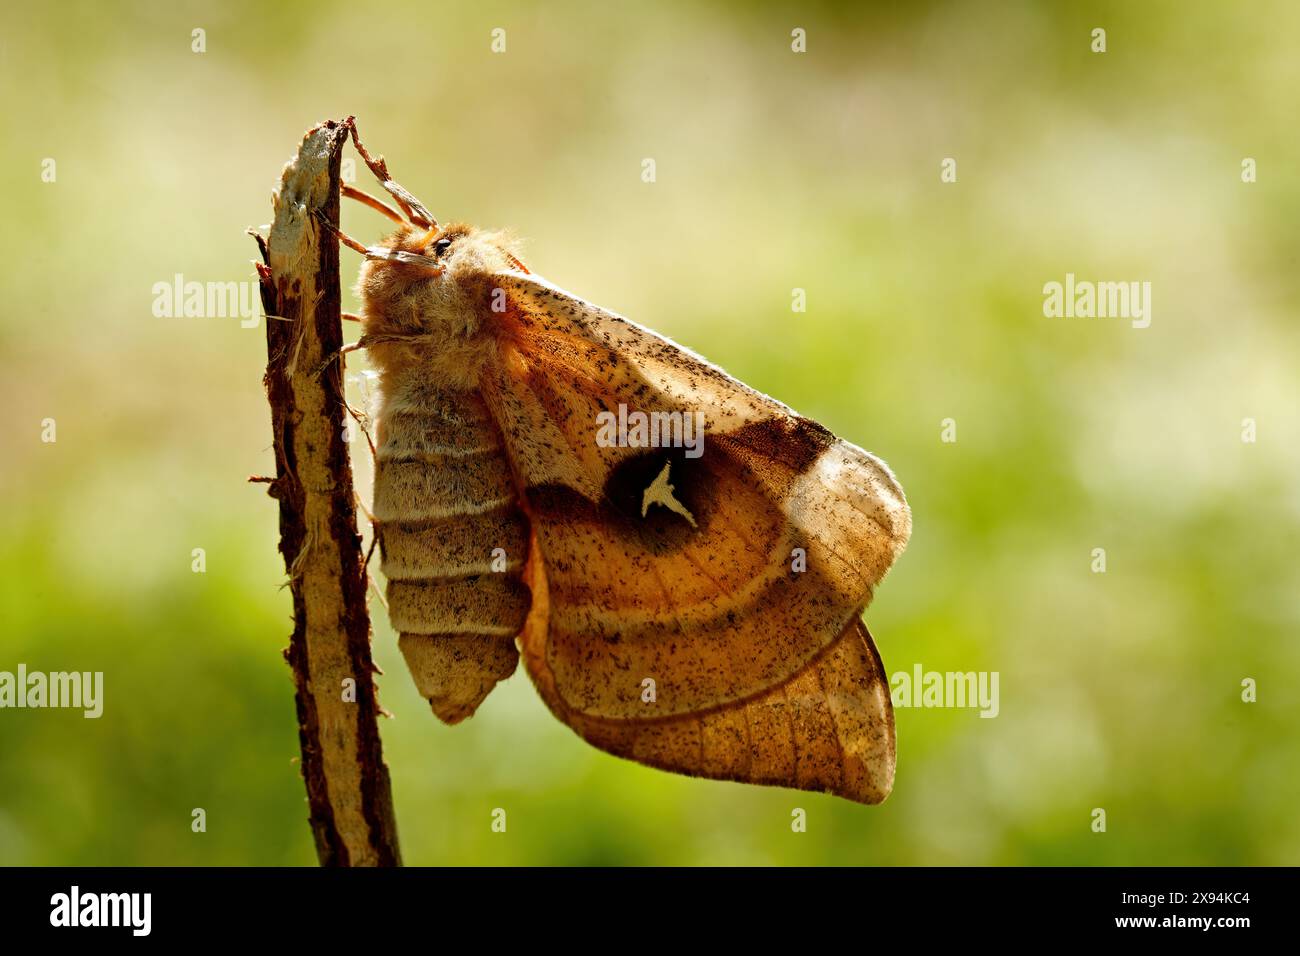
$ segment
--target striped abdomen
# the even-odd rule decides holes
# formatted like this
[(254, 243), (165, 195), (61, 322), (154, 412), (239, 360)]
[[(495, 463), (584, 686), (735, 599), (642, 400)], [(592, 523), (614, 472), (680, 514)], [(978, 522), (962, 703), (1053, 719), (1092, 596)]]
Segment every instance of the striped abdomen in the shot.
[(451, 724), (470, 716), (496, 683), (514, 671), (518, 657), (515, 641), (530, 606), (530, 594), (521, 577), (528, 550), (529, 525), (520, 506), (498, 430), (479, 394), (409, 381), (386, 384), (378, 430), (379, 442), (374, 491), (374, 515), (378, 529), (391, 623), (400, 634), (399, 646), (418, 687), (439, 718)]

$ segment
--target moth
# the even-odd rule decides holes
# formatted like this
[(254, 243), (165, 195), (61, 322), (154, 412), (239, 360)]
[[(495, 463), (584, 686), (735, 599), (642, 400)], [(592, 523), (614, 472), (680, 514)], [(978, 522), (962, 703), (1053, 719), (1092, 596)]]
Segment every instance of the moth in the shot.
[(390, 617), (411, 675), (438, 718), (451, 725), (470, 717), (497, 683), (515, 672), (519, 658), (550, 711), (588, 742), (610, 753), (680, 774), (828, 792), (874, 804), (889, 795), (895, 774), (895, 734), (888, 680), (861, 613), (909, 538), (912, 519), (903, 491), (886, 464), (676, 343), (530, 273), (509, 236), (458, 223), (442, 225), (363, 146), (352, 128), (354, 145), (403, 212), (347, 185), (342, 190), (400, 223), (389, 237), (369, 248), (339, 233), (341, 240), (365, 256), (358, 285), (364, 348), (380, 379), (373, 512)]

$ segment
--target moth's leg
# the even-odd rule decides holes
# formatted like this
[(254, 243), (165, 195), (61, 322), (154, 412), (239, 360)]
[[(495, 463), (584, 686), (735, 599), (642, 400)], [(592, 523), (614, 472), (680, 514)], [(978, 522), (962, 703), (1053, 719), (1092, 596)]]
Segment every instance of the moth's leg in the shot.
[[(370, 586), (374, 589), (375, 596), (386, 613), (388, 612), (388, 605), (387, 600), (374, 575), (367, 574)], [(369, 554), (366, 561), (369, 562)]]
[(360, 496), (354, 492), (354, 497), (357, 505), (370, 521), (372, 538), (362, 566), (367, 572), (369, 586), (373, 588), (376, 598), (387, 614), (388, 608), (387, 600), (374, 574), (369, 574), (369, 566), (374, 553), (380, 542), (380, 524), (365, 505)]
[[(369, 430), (373, 419), (369, 412), (356, 410), (351, 405), (347, 405), (347, 410), (356, 421), (366, 438), (371, 452), (372, 464), (377, 464), (377, 447)], [(363, 407), (374, 407), (373, 397), (369, 390), (366, 377), (362, 376), (356, 380), (363, 400)]]
[(390, 219), (400, 224), (405, 222), (400, 214), (381, 200), (361, 190), (346, 184), (341, 184), (341, 196), (358, 201), (381, 213)]
[(374, 553), (380, 542), (380, 524), (362, 501), (359, 495), (355, 495), (356, 503), (370, 521), (372, 539), (368, 548), (362, 567), (366, 570), (369, 586), (374, 589), (375, 596), (386, 613), (388, 612), (388, 603), (375, 575), (369, 573), (369, 566)]
[(345, 346), (331, 353), (319, 367), (315, 370), (314, 374), (318, 376), (326, 370), (331, 364), (340, 359), (347, 353), (367, 348), (367, 342), (364, 335), (361, 339), (354, 343)]
[(425, 256), (400, 249), (392, 249), (381, 246), (368, 247), (346, 235), (318, 211), (317, 217), (323, 226), (336, 236), (341, 243), (363, 255), (366, 259), (393, 262), (422, 267), (428, 275), (439, 278), (445, 271), (445, 267), (438, 265), (436, 261)]
[[(363, 562), (363, 568), (368, 569), (375, 550), (376, 551), (379, 539), (377, 527), (372, 520), (372, 538)], [(387, 611), (386, 601), (373, 576), (370, 576), (371, 583), (375, 585), (375, 591), (381, 603)]]
[(343, 244), (364, 256), (369, 257), (370, 251), (366, 246), (344, 233), (324, 216), (318, 210), (317, 217), (321, 224), (334, 234), (337, 239)]
[[(356, 505), (362, 512), (366, 518), (372, 524), (372, 530), (376, 528), (378, 523), (374, 517), (373, 513), (366, 506), (359, 493), (354, 492), (354, 501)], [(374, 541), (372, 540), (370, 551), (374, 549)], [(370, 555), (368, 553), (366, 561), (369, 562)], [(377, 534), (373, 537), (377, 540)]]
[(363, 321), (362, 317), (353, 313), (343, 312), (341, 314), (341, 318), (346, 321), (358, 322), (359, 323)]
[(392, 196), (412, 223), (421, 227), (430, 229), (438, 227), (435, 218), (420, 201), (390, 177), (383, 156), (376, 159), (371, 156), (360, 140), (354, 120), (350, 116), (348, 123), (354, 145), (359, 154), (387, 192)]
[(345, 401), (345, 409), (357, 424), (366, 440), (372, 456), (372, 462), (377, 459), (377, 449), (369, 430), (369, 416), (364, 413), (358, 411)]

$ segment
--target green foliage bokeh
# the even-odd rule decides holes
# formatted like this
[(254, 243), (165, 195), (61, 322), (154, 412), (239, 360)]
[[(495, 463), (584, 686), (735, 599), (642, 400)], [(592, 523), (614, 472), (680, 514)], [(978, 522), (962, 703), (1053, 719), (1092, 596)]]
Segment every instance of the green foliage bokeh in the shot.
[[(272, 501), (244, 478), (271, 471), (262, 332), (230, 319), (155, 318), (154, 282), (250, 280), (254, 247), (242, 231), (269, 218), (269, 192), (308, 125), (354, 112), (369, 145), (440, 216), (517, 229), (534, 272), (673, 337), (891, 463), (915, 512), (914, 540), (866, 614), (889, 670), (998, 670), (1002, 711), (899, 710), (897, 789), (878, 809), (817, 795), (680, 778), (601, 755), (551, 718), (521, 671), (461, 727), (441, 727), (414, 691), (381, 608), (374, 608), (386, 748), (406, 861), (435, 864), (1295, 864), (1300, 858), (1298, 413), (1300, 157), (1295, 128), (1300, 10), (1288, 3), (946, 4), (849, 9), (772, 4), (392, 3), (375, 13), (349, 3), (8, 4), (3, 12), (4, 352), (9, 433), (0, 470), (0, 670), (104, 670), (105, 716), (91, 721), (69, 711), (0, 710), (0, 864), (313, 864), (289, 675), (279, 655), (291, 626)], [(1153, 324), (1043, 317), (1041, 287), (1066, 275), (1153, 283)], [(387, 223), (352, 205), (343, 227), (368, 241)], [(939, 182), (942, 158), (958, 159), (958, 182)], [(491, 28), (507, 29), (507, 53), (489, 52)], [(792, 28), (807, 29), (808, 53), (790, 52)], [(790, 832), (792, 808), (808, 810), (808, 832)], [(490, 832), (493, 808), (508, 810), (507, 834)], [(1241, 182), (1242, 158), (1257, 159), (1259, 182)], [(1107, 29), (1107, 53), (1090, 52), (1092, 28)], [(1258, 703), (1240, 701), (1245, 677), (1258, 680)], [(57, 443), (40, 442), (42, 419), (57, 420)], [(194, 807), (207, 810), (207, 833), (190, 832)], [(957, 421), (958, 442), (940, 442), (942, 419)], [(1094, 807), (1107, 810), (1107, 833), (1090, 831)], [(790, 311), (794, 287), (807, 289), (807, 312)], [(1095, 547), (1107, 549), (1107, 573), (1089, 569)], [(1258, 441), (1241, 442), (1242, 419), (1257, 420)], [(40, 181), (44, 157), (57, 160), (57, 182)], [(640, 181), (645, 157), (657, 160), (657, 183)], [(206, 53), (191, 52), (192, 29), (206, 29)], [(196, 547), (206, 549), (207, 573), (190, 572)]]

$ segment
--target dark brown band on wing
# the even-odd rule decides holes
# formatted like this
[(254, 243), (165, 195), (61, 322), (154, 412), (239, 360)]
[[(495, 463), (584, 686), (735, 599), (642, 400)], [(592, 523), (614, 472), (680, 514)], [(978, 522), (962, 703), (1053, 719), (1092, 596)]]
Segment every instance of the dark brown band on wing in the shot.
[(745, 425), (733, 431), (708, 436), (705, 443), (720, 446), (752, 469), (768, 469), (777, 465), (793, 476), (802, 474), (813, 466), (822, 453), (837, 440), (829, 430), (814, 421), (797, 415), (783, 418), (773, 418)]

